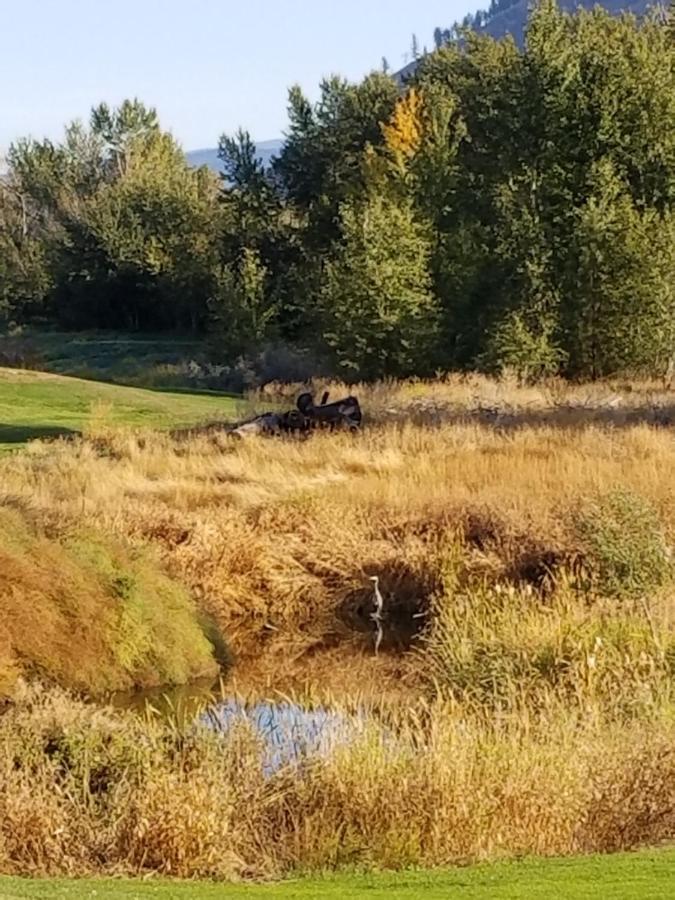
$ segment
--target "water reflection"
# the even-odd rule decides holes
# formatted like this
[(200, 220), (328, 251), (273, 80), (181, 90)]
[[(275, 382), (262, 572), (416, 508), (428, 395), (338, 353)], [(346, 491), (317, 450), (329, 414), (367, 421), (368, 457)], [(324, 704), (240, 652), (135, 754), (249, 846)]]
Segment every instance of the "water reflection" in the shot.
[(338, 746), (343, 746), (364, 732), (365, 716), (345, 713), (320, 706), (307, 707), (289, 700), (249, 702), (226, 696), (223, 682), (214, 683), (210, 680), (189, 685), (166, 687), (111, 695), (110, 702), (114, 707), (171, 719), (184, 728), (194, 722), (225, 735), (233, 728), (242, 724), (251, 728), (261, 742), (263, 770), (269, 775), (286, 765), (296, 765), (313, 756), (327, 754)]
[(268, 775), (286, 765), (296, 765), (311, 756), (327, 754), (338, 746), (347, 744), (363, 732), (364, 720), (359, 715), (349, 715), (323, 708), (305, 708), (291, 701), (277, 702), (266, 701), (251, 705), (232, 699), (220, 701), (201, 715), (202, 723), (224, 734), (237, 725), (243, 723), (251, 727), (261, 741), (263, 752), (263, 768)]
[(149, 712), (166, 719), (173, 718), (182, 723), (196, 719), (204, 709), (219, 701), (223, 697), (221, 681), (215, 683), (211, 678), (182, 685), (162, 686), (154, 688), (124, 692), (116, 692), (109, 697), (109, 702), (114, 708), (129, 710), (143, 714)]

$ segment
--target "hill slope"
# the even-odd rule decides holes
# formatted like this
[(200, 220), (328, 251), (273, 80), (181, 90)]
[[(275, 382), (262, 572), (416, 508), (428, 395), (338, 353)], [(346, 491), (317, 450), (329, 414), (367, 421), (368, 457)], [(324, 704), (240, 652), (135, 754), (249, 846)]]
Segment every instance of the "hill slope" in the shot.
[[(513, 35), (519, 45), (523, 43), (525, 29), (531, 4), (530, 0), (518, 0), (513, 5), (495, 14), (480, 31), (497, 39), (509, 34)], [(613, 14), (618, 15), (624, 12), (629, 12), (639, 16), (643, 16), (651, 4), (646, 0), (604, 0), (599, 4), (585, 0), (559, 0), (559, 4), (562, 9), (571, 12), (580, 7), (590, 9), (597, 5), (602, 6)]]

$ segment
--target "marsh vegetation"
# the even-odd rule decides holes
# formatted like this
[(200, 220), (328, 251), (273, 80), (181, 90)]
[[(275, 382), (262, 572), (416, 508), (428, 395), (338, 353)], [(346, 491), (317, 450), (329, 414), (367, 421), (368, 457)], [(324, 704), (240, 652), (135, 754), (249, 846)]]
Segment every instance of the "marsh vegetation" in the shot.
[[(0, 571), (2, 682), (10, 701), (0, 720), (0, 860), (4, 871), (20, 873), (160, 872), (185, 876), (261, 876), (356, 865), (370, 868), (433, 865), (506, 856), (620, 850), (672, 838), (675, 821), (674, 683), (675, 628), (671, 549), (675, 532), (675, 453), (671, 395), (648, 383), (569, 386), (556, 381), (534, 388), (472, 375), (435, 382), (385, 383), (358, 390), (369, 420), (362, 435), (316, 435), (305, 441), (257, 438), (235, 442), (213, 430), (179, 435), (100, 424), (80, 439), (31, 446), (1, 460), (3, 536)], [(219, 729), (207, 718), (145, 715), (84, 702), (114, 689), (184, 682), (228, 664), (225, 692), (248, 710), (265, 700), (350, 725), (278, 765), (265, 765), (265, 742), (245, 715)], [(377, 575), (384, 600), (383, 642), (374, 654), (372, 575)], [(286, 389), (268, 391), (263, 401), (285, 400)]]

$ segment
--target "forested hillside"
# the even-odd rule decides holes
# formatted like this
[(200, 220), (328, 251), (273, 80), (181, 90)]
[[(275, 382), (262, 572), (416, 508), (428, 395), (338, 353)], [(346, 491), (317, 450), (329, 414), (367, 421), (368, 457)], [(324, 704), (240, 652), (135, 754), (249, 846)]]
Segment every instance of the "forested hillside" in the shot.
[[(495, 38), (500, 38), (510, 33), (518, 44), (522, 44), (526, 30), (529, 12), (532, 6), (530, 0), (491, 0), (489, 7), (467, 15), (461, 22), (457, 22), (450, 28), (436, 28), (434, 35), (434, 41), (437, 48), (457, 34), (461, 28), (471, 28)], [(663, 4), (653, 0), (604, 0), (600, 3), (590, 0), (560, 0), (560, 8), (571, 13), (581, 8), (589, 10), (599, 6), (615, 15), (630, 13), (642, 18), (650, 9), (659, 10)]]
[(247, 133), (222, 137), (219, 150), (226, 180), (204, 168), (192, 169), (172, 137), (161, 129), (154, 111), (134, 100), (113, 111), (103, 104), (93, 111), (89, 127), (70, 125), (61, 143), (20, 141), (9, 152), (9, 170), (0, 189), (0, 308), (7, 323), (47, 323), (69, 328), (188, 331), (205, 336), (218, 360), (250, 359), (271, 343), (312, 351), (321, 366), (352, 378), (425, 374), (441, 369), (514, 370), (527, 379), (554, 372), (589, 378), (636, 370), (664, 374), (675, 347), (675, 43), (671, 27), (660, 18), (616, 17), (600, 9), (568, 14), (544, 0), (531, 15), (525, 47), (475, 33), (426, 57), (404, 90), (386, 74), (374, 73), (355, 85), (336, 78), (322, 82), (319, 102), (312, 105), (297, 86), (290, 89), (288, 139), (270, 171), (262, 167)]
[[(437, 50), (450, 43), (462, 40), (464, 32), (468, 29), (478, 34), (500, 39), (509, 36), (521, 47), (524, 43), (529, 15), (532, 8), (532, 0), (491, 0), (489, 6), (468, 14), (460, 21), (456, 21), (449, 27), (438, 26), (434, 29), (433, 40), (433, 47)], [(561, 10), (572, 13), (581, 9), (592, 10), (597, 5), (617, 16), (627, 12), (640, 19), (649, 13), (665, 19), (667, 14), (664, 5), (658, 0), (604, 0), (600, 3), (595, 0), (557, 0)], [(408, 82), (414, 75), (427, 51), (420, 54), (418, 37), (413, 35), (411, 51), (405, 58), (413, 57), (394, 76), (398, 83), (402, 85)]]

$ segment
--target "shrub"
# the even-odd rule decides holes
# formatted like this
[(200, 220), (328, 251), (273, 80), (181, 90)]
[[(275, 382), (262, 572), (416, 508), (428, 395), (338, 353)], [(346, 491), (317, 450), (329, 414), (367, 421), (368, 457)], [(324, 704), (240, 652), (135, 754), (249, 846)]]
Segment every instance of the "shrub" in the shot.
[(486, 350), (479, 361), (486, 370), (498, 375), (513, 372), (522, 383), (532, 382), (556, 374), (560, 369), (564, 361), (564, 354), (556, 344), (551, 323), (544, 318), (535, 328), (528, 324), (520, 312), (510, 312), (495, 328), (488, 341)]
[(516, 710), (524, 714), (562, 704), (568, 711), (595, 708), (604, 719), (641, 718), (670, 700), (673, 678), (669, 647), (672, 639), (666, 616), (661, 617), (657, 609), (648, 621), (641, 612), (627, 609), (609, 616), (610, 604), (603, 601), (590, 605), (571, 588), (564, 580), (545, 601), (531, 587), (477, 586), (436, 599), (435, 619), (426, 638), (423, 663), (432, 685), (444, 696), (479, 710)]
[(576, 515), (575, 528), (583, 549), (591, 585), (594, 589), (608, 597), (637, 598), (664, 585), (672, 573), (671, 555), (658, 514), (646, 500), (631, 491), (620, 490), (608, 493), (580, 510)]

